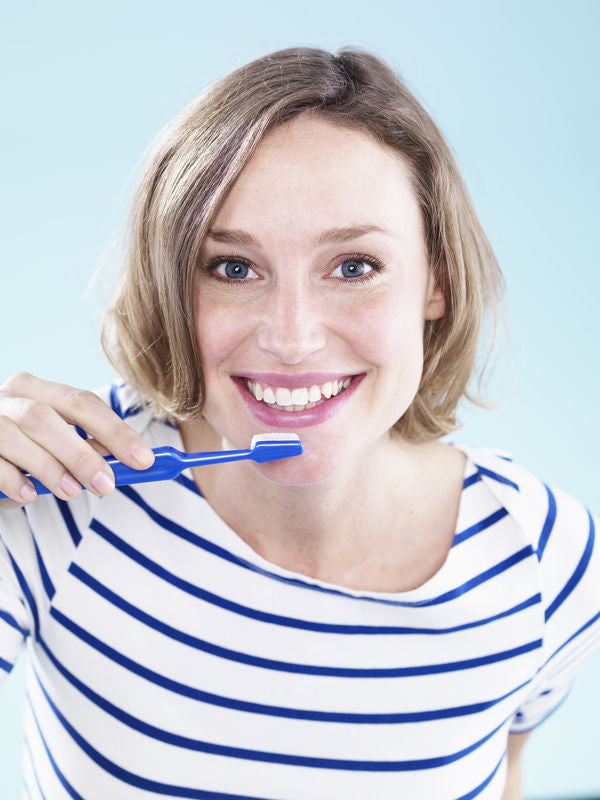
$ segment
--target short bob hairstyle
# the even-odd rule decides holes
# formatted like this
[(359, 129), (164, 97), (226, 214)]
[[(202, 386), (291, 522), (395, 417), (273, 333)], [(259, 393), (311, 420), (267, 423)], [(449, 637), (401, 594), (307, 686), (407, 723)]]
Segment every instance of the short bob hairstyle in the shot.
[[(497, 302), (503, 298), (505, 282), (491, 247), (477, 217), (452, 154), (436, 125), (397, 75), (385, 62), (365, 51), (345, 46), (335, 54), (319, 49), (296, 46), (265, 55), (236, 70), (201, 93), (151, 143), (126, 224), (125, 264), (119, 283), (101, 322), (101, 344), (108, 360), (162, 421), (193, 420), (203, 415), (205, 387), (196, 332), (193, 295), (200, 248), (214, 216), (264, 135), (305, 111), (341, 126), (366, 132), (401, 155), (407, 165), (424, 224), (430, 269), (446, 300), (446, 313), (441, 319), (424, 322), (424, 369), (419, 388), (410, 407), (391, 430), (411, 442), (426, 442), (458, 429), (455, 410), (462, 396), (482, 407), (492, 405), (470, 393), (467, 386), (475, 369), (480, 333), (487, 309), (491, 311), (494, 343), (497, 330)], [(489, 356), (479, 372), (479, 387)]]

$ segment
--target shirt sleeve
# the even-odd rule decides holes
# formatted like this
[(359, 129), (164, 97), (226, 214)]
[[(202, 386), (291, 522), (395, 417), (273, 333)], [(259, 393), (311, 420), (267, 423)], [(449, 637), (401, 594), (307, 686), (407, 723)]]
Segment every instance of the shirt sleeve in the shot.
[(18, 567), (2, 538), (0, 538), (0, 685), (3, 683), (16, 662), (19, 655), (24, 648), (27, 637), (30, 631), (31, 619), (28, 607), (24, 597)]
[(523, 733), (537, 726), (559, 707), (569, 694), (578, 671), (600, 642), (600, 544), (598, 540), (598, 519), (581, 503), (566, 493), (543, 484), (546, 493), (543, 523), (537, 539), (537, 553), (544, 620), (541, 664), (531, 683), (529, 694), (517, 709), (510, 726), (509, 733)]

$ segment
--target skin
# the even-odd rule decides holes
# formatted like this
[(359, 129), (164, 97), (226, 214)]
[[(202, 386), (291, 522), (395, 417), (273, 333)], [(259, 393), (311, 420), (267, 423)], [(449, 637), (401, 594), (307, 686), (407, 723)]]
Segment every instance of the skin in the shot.
[[(303, 456), (261, 465), (244, 462), (194, 470), (195, 479), (213, 508), (243, 539), (268, 560), (315, 577), (395, 592), (409, 580), (421, 583), (441, 566), (450, 547), (464, 470), (464, 454), (443, 443), (411, 444), (390, 435), (390, 429), (410, 405), (418, 389), (423, 367), (423, 333), (425, 320), (443, 316), (445, 301), (430, 272), (420, 212), (401, 156), (365, 133), (340, 127), (306, 113), (266, 135), (240, 175), (212, 223), (211, 229), (240, 229), (251, 234), (261, 246), (256, 248), (205, 240), (200, 263), (221, 255), (220, 276), (233, 255), (250, 261), (252, 271), (233, 286), (198, 269), (195, 296), (196, 325), (207, 391), (203, 420), (180, 425), (185, 449), (247, 448), (252, 435), (269, 431), (247, 409), (230, 377), (248, 370), (294, 374), (318, 370), (367, 375), (356, 393), (332, 420), (297, 430), (305, 448)], [(367, 283), (344, 284), (340, 265), (355, 253), (378, 258), (386, 267)], [(354, 240), (317, 246), (313, 240), (325, 229), (368, 223), (384, 228), (388, 233), (371, 232)], [(295, 432), (292, 414), (288, 431)]]

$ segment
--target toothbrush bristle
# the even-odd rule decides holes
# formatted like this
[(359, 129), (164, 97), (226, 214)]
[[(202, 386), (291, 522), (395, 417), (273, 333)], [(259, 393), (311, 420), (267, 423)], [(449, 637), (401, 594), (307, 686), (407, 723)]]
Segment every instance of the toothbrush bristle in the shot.
[(298, 435), (291, 433), (266, 433), (262, 434), (253, 435), (251, 442), (250, 449), (254, 449), (255, 445), (261, 442), (272, 441), (300, 441)]

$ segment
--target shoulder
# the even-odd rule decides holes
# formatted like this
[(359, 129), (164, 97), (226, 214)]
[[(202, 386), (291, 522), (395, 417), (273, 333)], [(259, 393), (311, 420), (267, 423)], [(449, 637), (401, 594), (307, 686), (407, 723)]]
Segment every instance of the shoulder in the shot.
[(531, 576), (539, 588), (541, 599), (544, 659), (558, 666), (565, 660), (577, 664), (600, 639), (600, 545), (598, 541), (598, 518), (577, 498), (535, 475), (513, 459), (509, 453), (489, 448), (466, 448), (465, 452), (474, 465), (478, 476), (489, 488), (516, 523), (532, 552), (530, 563), (533, 568)]
[(588, 542), (590, 535), (594, 538), (596, 524), (592, 514), (581, 501), (535, 474), (513, 457), (510, 452), (493, 447), (474, 447), (458, 444), (473, 465), (476, 479), (483, 481), (490, 491), (519, 525), (528, 543), (532, 545), (540, 561), (566, 546), (571, 552)]

